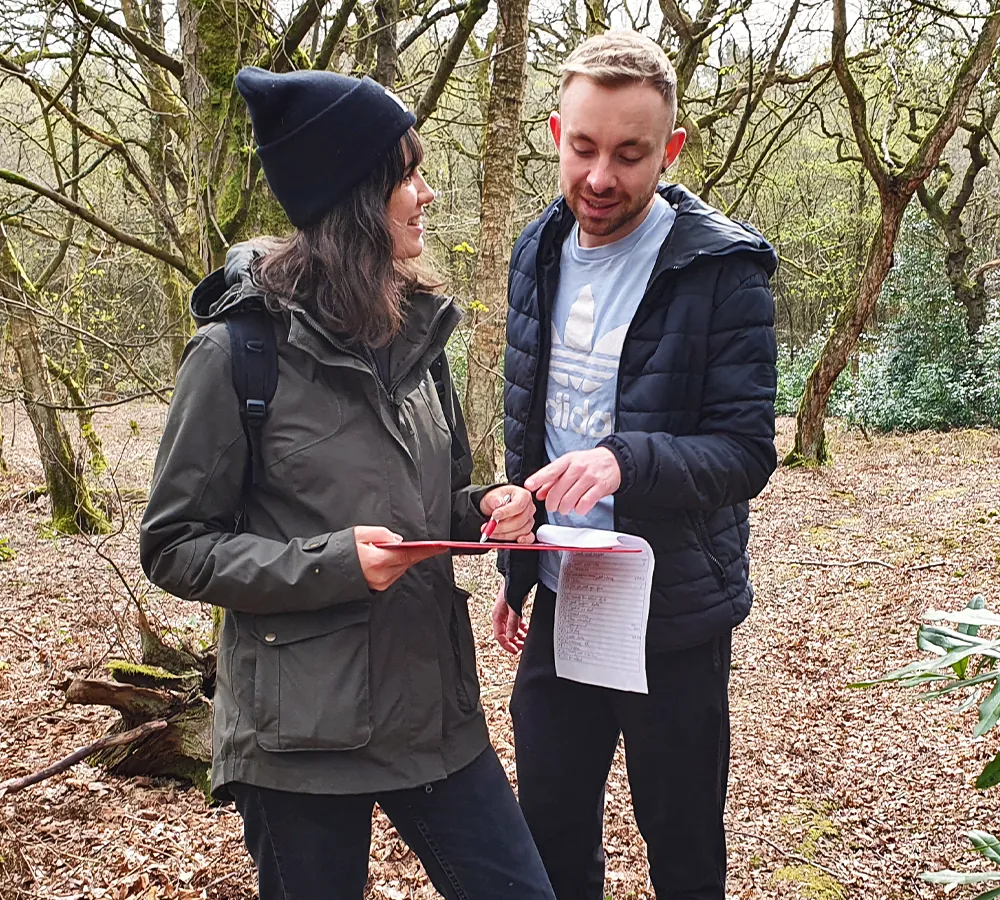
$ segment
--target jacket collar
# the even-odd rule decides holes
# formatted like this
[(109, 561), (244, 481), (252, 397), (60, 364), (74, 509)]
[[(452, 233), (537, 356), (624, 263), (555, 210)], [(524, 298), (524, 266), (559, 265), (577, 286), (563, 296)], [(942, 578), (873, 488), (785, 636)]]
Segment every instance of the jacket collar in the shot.
[[(444, 349), (450, 336), (462, 318), (462, 313), (452, 299), (428, 293), (416, 293), (409, 296), (402, 330), (392, 342), (389, 352), (389, 382), (387, 389), (392, 399), (396, 401), (411, 392), (423, 377), (431, 363)], [(370, 367), (357, 348), (351, 346), (325, 328), (299, 306), (290, 307), (291, 317), (288, 342), (312, 356), (323, 365), (344, 366), (368, 371)]]
[[(676, 211), (676, 219), (659, 253), (650, 281), (665, 271), (682, 269), (702, 257), (722, 257), (736, 253), (751, 253), (757, 256), (770, 277), (777, 268), (777, 254), (760, 233), (750, 225), (730, 219), (679, 184), (661, 184), (657, 191)], [(560, 197), (542, 213), (539, 230), (539, 261), (544, 264), (547, 257), (554, 259), (575, 223), (575, 219), (564, 198)]]

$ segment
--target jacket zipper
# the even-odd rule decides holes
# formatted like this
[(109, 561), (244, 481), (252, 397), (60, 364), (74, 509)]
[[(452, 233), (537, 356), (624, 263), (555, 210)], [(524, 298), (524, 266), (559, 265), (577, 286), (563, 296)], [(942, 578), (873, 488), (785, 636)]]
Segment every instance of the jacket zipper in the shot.
[(691, 513), (691, 517), (694, 521), (696, 537), (702, 549), (715, 571), (717, 580), (719, 581), (720, 587), (725, 587), (727, 580), (724, 567), (721, 562), (712, 551), (706, 525), (700, 513), (696, 511)]
[[(649, 284), (632, 318), (623, 341), (616, 384), (615, 411), (615, 427), (617, 427), (619, 417), (622, 380), (621, 366), (625, 355), (625, 349), (632, 335), (634, 327), (640, 313), (660, 281), (665, 278), (667, 273), (675, 271), (674, 269), (664, 269)], [(696, 538), (701, 548), (715, 571), (716, 577), (721, 587), (725, 587), (727, 580), (724, 566), (711, 549), (707, 534), (707, 528), (703, 524), (700, 513), (696, 511), (691, 513)], [(614, 524), (615, 530), (619, 529), (619, 519), (617, 505), (614, 505)]]
[[(655, 286), (665, 277), (666, 273), (676, 271), (673, 269), (665, 269), (651, 279), (631, 319), (622, 344), (622, 350), (616, 374), (616, 389), (614, 409), (614, 434), (617, 430), (620, 413), (620, 403), (622, 383), (622, 366), (625, 355), (625, 348), (632, 336), (636, 322), (652, 294)], [(615, 531), (619, 530), (619, 519), (617, 505), (613, 503), (613, 519)]]

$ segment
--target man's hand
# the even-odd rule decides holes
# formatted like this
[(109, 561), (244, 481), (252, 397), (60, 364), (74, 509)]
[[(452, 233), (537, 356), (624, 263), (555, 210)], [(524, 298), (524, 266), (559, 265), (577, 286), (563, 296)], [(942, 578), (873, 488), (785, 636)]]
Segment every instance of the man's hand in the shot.
[[(496, 521), (496, 527), (491, 537), (494, 541), (529, 543), (534, 542), (535, 506), (531, 493), (522, 487), (508, 484), (490, 491), (483, 496), (480, 505), (480, 509), (483, 515)], [(509, 502), (504, 502), (509, 495)]]
[(524, 619), (508, 606), (505, 599), (505, 589), (502, 583), (498, 590), (492, 613), (493, 634), (499, 645), (508, 652), (515, 655), (521, 651), (527, 635), (527, 625)]
[(373, 546), (377, 543), (399, 543), (403, 537), (382, 526), (355, 526), (354, 531), (355, 543), (363, 575), (369, 588), (376, 591), (384, 591), (403, 575), (408, 568), (430, 557), (448, 552), (446, 548), (418, 548), (392, 549)]
[(600, 500), (613, 494), (621, 484), (621, 473), (617, 460), (612, 452), (606, 448), (601, 447), (590, 450), (566, 453), (525, 480), (525, 487), (536, 495), (539, 500), (544, 500), (547, 511), (567, 514), (574, 512), (582, 516), (588, 514)]

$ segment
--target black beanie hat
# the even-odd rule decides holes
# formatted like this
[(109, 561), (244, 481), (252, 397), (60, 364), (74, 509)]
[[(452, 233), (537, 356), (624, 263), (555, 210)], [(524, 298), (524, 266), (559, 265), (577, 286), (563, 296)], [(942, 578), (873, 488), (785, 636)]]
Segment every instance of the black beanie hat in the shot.
[(379, 160), (417, 121), (395, 96), (370, 78), (358, 79), (325, 71), (300, 71), (278, 74), (255, 67), (244, 67), (236, 76), (236, 86), (246, 102), (258, 145), (258, 152), (268, 184), (293, 225), (301, 228), (317, 221), (378, 165)]

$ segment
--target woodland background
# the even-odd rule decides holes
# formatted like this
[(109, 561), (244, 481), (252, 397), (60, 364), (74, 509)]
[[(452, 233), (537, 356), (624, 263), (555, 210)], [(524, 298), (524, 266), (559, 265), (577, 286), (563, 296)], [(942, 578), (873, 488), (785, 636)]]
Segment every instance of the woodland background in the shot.
[[(508, 255), (516, 234), (558, 193), (557, 160), (547, 130), (560, 61), (588, 34), (630, 26), (660, 42), (678, 69), (679, 119), (690, 140), (672, 177), (730, 215), (751, 222), (775, 244), (781, 469), (753, 509), (757, 609), (739, 635), (734, 676), (733, 896), (934, 897), (919, 873), (949, 865), (977, 868), (963, 850), (962, 831), (988, 832), (998, 805), (971, 784), (993, 757), (988, 733), (1000, 712), (989, 609), (997, 607), (1000, 416), (1000, 6), (999, 0), (766, 2), (762, 0), (587, 0), (566, 5), (538, 0), (107, 0), (0, 1), (0, 780), (24, 775), (103, 734), (155, 720), (169, 723), (153, 736), (107, 751), (42, 784), (0, 797), (0, 896), (246, 896), (253, 887), (232, 814), (180, 785), (202, 782), (214, 662), (211, 615), (152, 591), (136, 567), (135, 531), (177, 362), (193, 326), (186, 309), (192, 287), (242, 238), (289, 228), (262, 179), (234, 76), (241, 65), (324, 69), (375, 76), (414, 108), (427, 152), (425, 174), (439, 195), (430, 210), (428, 251), (469, 314), (450, 347), (481, 478), (491, 481), (499, 463), (499, 395)], [(485, 621), (495, 575), (480, 563), (462, 563), (461, 575), (476, 592), (484, 696), (494, 737), (513, 776), (505, 708), (512, 667), (490, 644)], [(934, 678), (968, 698), (958, 715), (937, 703), (918, 706), (899, 688), (847, 689), (915, 659), (911, 635), (927, 609), (962, 610), (969, 621), (921, 627), (920, 646), (945, 666), (909, 674), (907, 685)], [(647, 896), (620, 760), (609, 786), (610, 896)], [(415, 861), (380, 821), (373, 852), (372, 896), (427, 896)], [(1000, 864), (1000, 848), (976, 838), (982, 864)]]

